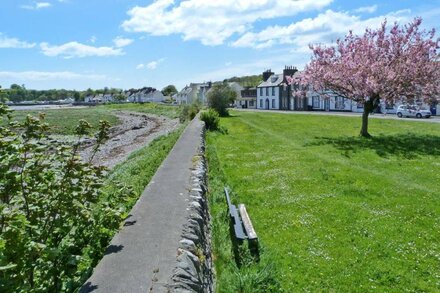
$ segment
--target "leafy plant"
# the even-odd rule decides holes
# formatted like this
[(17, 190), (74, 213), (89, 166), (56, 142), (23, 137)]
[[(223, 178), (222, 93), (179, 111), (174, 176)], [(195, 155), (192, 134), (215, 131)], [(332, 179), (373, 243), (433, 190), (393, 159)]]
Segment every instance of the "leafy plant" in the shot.
[[(10, 111), (6, 106), (0, 105), (0, 160), (0, 292), (48, 292), (71, 291), (80, 286), (89, 273), (91, 267), (97, 263), (114, 233), (118, 228), (126, 213), (123, 202), (132, 196), (132, 190), (121, 185), (113, 192), (104, 192), (103, 187), (105, 169), (81, 161), (78, 155), (80, 137), (88, 135), (91, 127), (86, 121), (80, 121), (75, 131), (79, 141), (72, 146), (64, 145), (49, 139), (47, 135), (48, 126), (44, 121), (44, 114), (37, 118), (28, 115), (22, 124), (11, 120)], [(99, 129), (96, 135), (98, 146), (106, 140), (109, 126), (107, 122), (101, 120)]]
[(205, 122), (206, 129), (211, 130), (218, 130), (219, 128), (219, 115), (216, 110), (210, 109), (209, 110), (201, 113), (200, 118), (201, 120)]
[(229, 116), (228, 109), (229, 105), (233, 103), (237, 96), (237, 94), (228, 84), (224, 82), (225, 83), (215, 84), (208, 94), (208, 106), (213, 109), (217, 111), (221, 117)]
[(183, 106), (183, 108), (180, 117), (180, 122), (182, 123), (186, 121), (191, 121), (197, 115), (200, 110), (200, 103), (197, 101), (193, 103), (192, 104)]

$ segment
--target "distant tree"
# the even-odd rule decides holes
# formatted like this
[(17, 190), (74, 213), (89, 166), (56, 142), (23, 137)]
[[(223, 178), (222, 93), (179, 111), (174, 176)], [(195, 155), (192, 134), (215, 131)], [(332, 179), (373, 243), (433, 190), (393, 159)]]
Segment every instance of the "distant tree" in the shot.
[(163, 95), (167, 96), (171, 96), (177, 93), (178, 92), (175, 86), (173, 85), (169, 85), (165, 87), (162, 90)]
[(362, 104), (364, 108), (360, 135), (364, 137), (370, 137), (368, 130), (368, 117), (378, 106), (381, 99), (391, 103), (404, 97), (411, 99), (418, 97), (427, 100), (440, 93), (440, 63), (435, 60), (439, 57), (438, 52), (440, 43), (440, 39), (435, 38), (435, 29), (428, 32), (420, 29), (422, 18), (416, 18), (413, 22), (405, 26), (399, 26), (396, 22), (389, 31), (385, 20), (380, 29), (376, 30), (367, 29), (363, 36), (356, 36), (351, 32), (342, 40), (337, 41), (336, 46), (326, 47), (321, 45), (311, 46), (313, 53), (312, 59), (302, 74), (292, 79), (291, 82), (299, 85), (296, 92), (305, 94), (304, 89), (311, 88), (324, 94), (329, 91)]
[(208, 106), (218, 112), (220, 116), (228, 116), (229, 114), (228, 109), (229, 105), (233, 103), (237, 95), (235, 91), (225, 82), (222, 83), (214, 84), (210, 91), (208, 93)]
[(39, 101), (47, 101), (48, 99), (48, 97), (44, 94), (40, 95), (36, 100)]
[(88, 96), (94, 95), (94, 91), (90, 88), (89, 88), (85, 91), (85, 95)]
[(73, 93), (73, 97), (74, 101), (79, 102), (77, 101), (81, 101), (81, 96), (79, 92), (75, 91)]
[(114, 96), (114, 100), (117, 102), (124, 102), (128, 99), (127, 98), (125, 95), (121, 94), (117, 94)]
[(224, 80), (224, 82), (236, 82), (240, 84), (241, 86), (246, 87), (255, 87), (262, 82), (262, 75), (252, 75), (250, 76), (234, 77), (227, 79)]
[(0, 87), (0, 103), (5, 103), (9, 101), (7, 93), (3, 90), (1, 86)]

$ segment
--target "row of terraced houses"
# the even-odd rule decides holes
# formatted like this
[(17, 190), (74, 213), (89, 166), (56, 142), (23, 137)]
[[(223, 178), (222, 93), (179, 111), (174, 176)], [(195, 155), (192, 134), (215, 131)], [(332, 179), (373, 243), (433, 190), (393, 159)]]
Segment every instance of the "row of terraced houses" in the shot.
[[(327, 94), (325, 97), (321, 94), (315, 91), (309, 90), (304, 98), (292, 95), (292, 86), (287, 83), (287, 77), (297, 74), (298, 70), (294, 67), (290, 66), (286, 66), (282, 74), (276, 74), (269, 70), (263, 72), (263, 80), (256, 88), (256, 106), (253, 108), (273, 110), (308, 111), (330, 111), (353, 112), (363, 112), (363, 105), (345, 97), (334, 94)], [(380, 107), (378, 107), (377, 112), (384, 113), (395, 114), (398, 106), (401, 103), (397, 102), (392, 104), (381, 102)], [(430, 105), (426, 104), (422, 101), (414, 101), (419, 105), (430, 109), (434, 116), (436, 113), (436, 105)]]
[[(300, 111), (329, 111), (352, 112), (363, 112), (363, 104), (335, 94), (327, 93), (325, 96), (318, 92), (309, 90), (305, 97), (301, 97), (293, 95), (293, 85), (289, 85), (287, 78), (299, 73), (295, 67), (291, 66), (286, 66), (281, 74), (276, 74), (270, 70), (266, 70), (262, 75), (263, 81), (256, 87), (242, 87), (238, 82), (228, 82), (229, 86), (237, 93), (237, 98), (234, 106), (237, 108), (245, 108), (271, 110)], [(213, 84), (210, 81), (205, 83), (192, 83), (188, 86), (185, 86), (180, 92), (173, 96), (177, 104), (190, 104), (196, 99), (203, 103), (207, 103), (207, 96)], [(377, 112), (391, 114), (395, 114), (400, 102), (389, 104), (381, 101), (380, 107), (378, 107)], [(428, 105), (420, 101), (416, 101), (418, 105), (430, 109), (433, 115), (436, 115), (436, 105)]]

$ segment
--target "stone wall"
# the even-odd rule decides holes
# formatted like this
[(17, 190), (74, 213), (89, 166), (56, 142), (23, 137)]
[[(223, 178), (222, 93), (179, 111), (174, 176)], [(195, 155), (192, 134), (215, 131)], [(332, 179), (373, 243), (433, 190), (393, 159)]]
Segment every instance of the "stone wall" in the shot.
[(189, 200), (187, 209), (188, 213), (187, 223), (185, 223), (182, 235), (177, 252), (177, 262), (169, 285), (168, 286), (170, 292), (214, 292), (214, 271), (212, 262), (210, 222), (209, 206), (207, 198), (207, 167), (204, 153), (205, 149), (204, 144), (204, 129), (201, 134), (201, 141), (198, 155), (194, 156), (193, 161), (193, 168), (190, 181)]

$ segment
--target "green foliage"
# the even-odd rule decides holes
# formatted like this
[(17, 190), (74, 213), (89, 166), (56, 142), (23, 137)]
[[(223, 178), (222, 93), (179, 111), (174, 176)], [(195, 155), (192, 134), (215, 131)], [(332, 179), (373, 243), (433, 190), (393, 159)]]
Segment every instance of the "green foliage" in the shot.
[(226, 83), (220, 83), (218, 84), (214, 84), (212, 88), (208, 94), (208, 106), (218, 112), (220, 116), (224, 117), (229, 115), (228, 110), (229, 105), (233, 103), (236, 98), (236, 92)]
[(184, 105), (182, 108), (182, 110), (180, 116), (180, 122), (182, 123), (186, 121), (191, 121), (197, 115), (200, 110), (200, 103), (197, 101), (189, 105)]
[[(113, 125), (119, 124), (118, 118), (109, 111), (106, 106), (100, 106), (98, 107), (67, 109), (62, 109), (44, 110), (45, 116), (45, 121), (51, 126), (48, 130), (49, 134), (75, 135), (75, 127), (79, 120), (87, 119), (92, 127), (92, 131), (98, 131), (99, 127), (99, 121), (103, 120), (107, 121)], [(21, 110), (13, 112), (14, 119), (20, 121), (24, 121), (28, 115), (35, 116), (39, 116), (39, 111), (28, 111)]]
[(113, 168), (110, 173), (107, 180), (110, 183), (115, 180), (123, 182), (132, 187), (137, 196), (141, 194), (160, 165), (174, 145), (185, 127), (183, 124), (179, 129), (167, 135), (162, 136), (154, 140), (147, 146), (132, 153), (127, 160)]
[(246, 87), (256, 87), (263, 81), (261, 73), (260, 75), (255, 75), (238, 77), (234, 77), (227, 79), (224, 80), (224, 82), (238, 82), (241, 86)]
[[(440, 129), (437, 123), (412, 122), (387, 119), (371, 119), (370, 126), (376, 135), (372, 140), (358, 138), (359, 117), (343, 117), (320, 115), (234, 112), (234, 116), (220, 121), (229, 131), (228, 136), (213, 132), (207, 133), (207, 146), (210, 175), (210, 191), (215, 190), (211, 198), (213, 225), (213, 241), (217, 244), (227, 231), (220, 227), (218, 215), (225, 212), (225, 203), (220, 188), (213, 185), (221, 174), (234, 192), (233, 201), (245, 204), (257, 233), (278, 272), (276, 276), (285, 292), (440, 292), (439, 274), (440, 236), (438, 229), (440, 210), (439, 184), (440, 148)], [(218, 288), (228, 287), (233, 282), (227, 260), (229, 248), (216, 246), (215, 253)]]
[(211, 109), (207, 110), (209, 111), (205, 111), (201, 113), (200, 118), (201, 120), (205, 122), (206, 129), (213, 131), (215, 130), (219, 130), (219, 124), (220, 118), (219, 120), (219, 115), (215, 110)]
[(17, 103), (25, 101), (56, 101), (61, 99), (72, 98), (76, 101), (84, 101), (84, 96), (91, 95), (102, 94), (107, 93), (115, 95), (119, 95), (122, 91), (121, 89), (111, 88), (112, 89), (107, 88), (94, 90), (90, 89), (80, 92), (73, 90), (58, 89), (42, 90), (38, 90), (26, 89), (24, 85), (12, 84), (9, 89), (3, 89), (0, 95), (0, 103), (2, 98)]
[(178, 92), (175, 86), (173, 85), (169, 85), (165, 87), (162, 90), (163, 95), (167, 96), (171, 96), (177, 93)]
[[(104, 192), (102, 187), (104, 183), (104, 169), (82, 162), (78, 155), (79, 143), (69, 146), (47, 140), (48, 125), (44, 121), (44, 114), (37, 118), (28, 115), (24, 122), (20, 123), (10, 120), (9, 110), (0, 104), (0, 119), (7, 121), (0, 126), (0, 292), (48, 292), (71, 291), (81, 285), (90, 272), (90, 268), (97, 263), (114, 233), (118, 228), (127, 211), (124, 204), (134, 194), (130, 189), (113, 182), (116, 187), (110, 192)], [(81, 121), (75, 131), (79, 138), (88, 134), (91, 127), (87, 122)], [(98, 142), (102, 143), (106, 138), (108, 123), (101, 121), (97, 136)]]
[(116, 104), (100, 106), (99, 105), (98, 109), (107, 110), (118, 110), (133, 111), (142, 113), (146, 113), (165, 116), (171, 118), (179, 118), (182, 110), (179, 106), (167, 105), (158, 104), (154, 103), (146, 103), (142, 104), (136, 103), (127, 103), (125, 104)]

